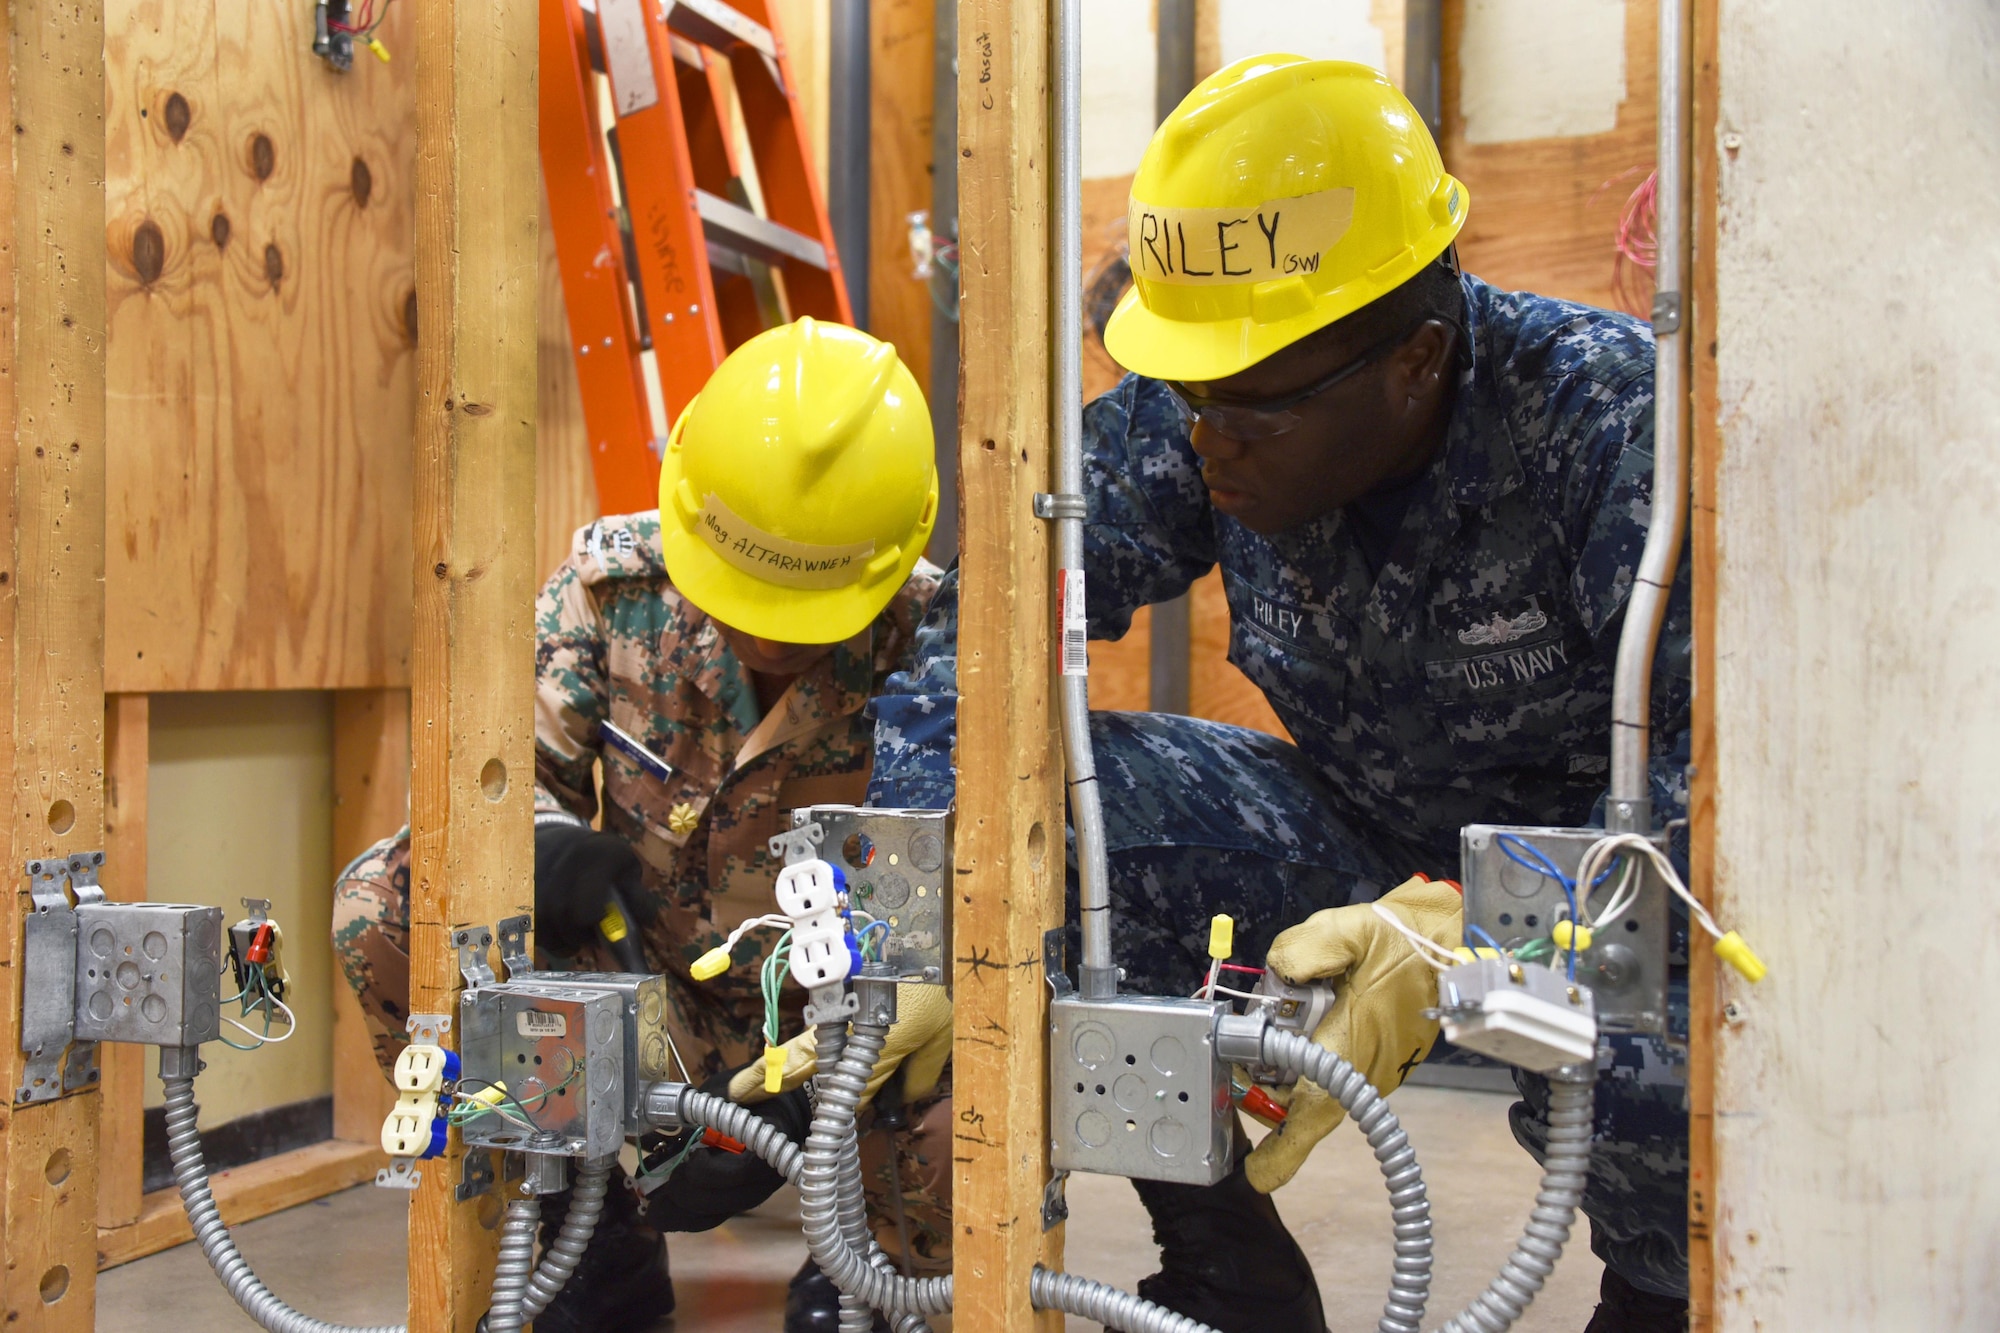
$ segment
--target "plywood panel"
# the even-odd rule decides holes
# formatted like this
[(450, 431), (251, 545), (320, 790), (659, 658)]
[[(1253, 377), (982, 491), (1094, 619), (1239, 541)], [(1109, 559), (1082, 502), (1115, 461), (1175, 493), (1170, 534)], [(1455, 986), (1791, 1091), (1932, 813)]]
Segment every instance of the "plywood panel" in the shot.
[(2000, 853), (2000, 595), (2000, 378), (1992, 220), (2000, 210), (2000, 119), (1993, 116), (2000, 31), (1993, 8), (1928, 0), (1886, 11), (1864, 0), (1721, 0), (1717, 246), (1714, 687), (1715, 901), (1771, 966), (1760, 986), (1721, 975), (1714, 1093), (1716, 1326), (1721, 1329), (1989, 1330), (2000, 1326), (2000, 1164), (1986, 1147), (2000, 1100), (2000, 1034), (1975, 1000), (2000, 986), (2000, 917), (1987, 884)]
[(410, 431), (415, 311), (411, 263), (413, 114), (410, 5), (390, 9), (381, 36), (399, 59), (387, 65), (363, 56), (348, 75), (335, 74), (309, 52), (313, 7), (224, 0), (110, 0), (106, 68), (110, 427), (109, 680), (116, 691), (343, 687), (406, 683), (408, 676)]
[[(1657, 0), (1626, 0), (1624, 19), (1625, 101), (1617, 108), (1614, 128), (1604, 133), (1492, 143), (1469, 143), (1463, 103), (1468, 0), (1444, 0), (1441, 70), (1444, 131), (1440, 145), (1449, 169), (1466, 183), (1473, 203), (1458, 245), (1467, 270), (1499, 285), (1604, 306), (1613, 306), (1614, 240), (1621, 206), (1652, 166), (1655, 157)], [(1535, 51), (1521, 52), (1522, 97), (1565, 78), (1560, 64), (1534, 66)], [(1552, 31), (1546, 59), (1559, 61), (1569, 50)]]

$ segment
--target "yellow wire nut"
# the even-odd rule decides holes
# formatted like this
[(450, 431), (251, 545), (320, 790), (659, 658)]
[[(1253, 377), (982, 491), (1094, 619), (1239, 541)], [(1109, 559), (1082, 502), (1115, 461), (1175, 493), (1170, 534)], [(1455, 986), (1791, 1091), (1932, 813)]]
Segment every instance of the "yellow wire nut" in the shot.
[(708, 981), (728, 971), (732, 963), (732, 956), (726, 947), (718, 946), (700, 956), (690, 967), (690, 974), (697, 981)]
[(786, 1050), (780, 1046), (767, 1046), (764, 1053), (765, 1074), (764, 1085), (766, 1093), (774, 1095), (783, 1092), (783, 1080), (787, 1059)]
[(1212, 917), (1208, 948), (1209, 957), (1218, 961), (1225, 961), (1233, 955), (1233, 918), (1225, 914), (1217, 914)]
[(1567, 952), (1572, 948), (1572, 939), (1576, 950), (1587, 950), (1591, 947), (1593, 932), (1589, 927), (1581, 927), (1568, 920), (1557, 921), (1551, 931), (1551, 936), (1558, 949)]
[(490, 1084), (476, 1092), (464, 1094), (462, 1099), (490, 1110), (496, 1108), (504, 1101), (507, 1095), (507, 1089), (503, 1081)]
[(1762, 980), (1767, 972), (1767, 967), (1737, 932), (1732, 930), (1715, 941), (1712, 947), (1715, 954), (1753, 984)]
[(391, 62), (391, 56), (387, 48), (376, 38), (371, 37), (367, 43), (368, 49), (382, 62), (386, 64)]
[(625, 917), (616, 904), (609, 904), (599, 921), (599, 929), (607, 940), (614, 943), (624, 940), (628, 934), (628, 927)]

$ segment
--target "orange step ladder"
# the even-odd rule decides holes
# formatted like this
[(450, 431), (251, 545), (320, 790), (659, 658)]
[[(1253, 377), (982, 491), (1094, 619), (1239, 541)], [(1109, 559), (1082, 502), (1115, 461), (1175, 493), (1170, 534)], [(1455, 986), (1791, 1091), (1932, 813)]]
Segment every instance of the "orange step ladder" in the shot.
[[(600, 506), (608, 514), (655, 507), (661, 448), (644, 356), (650, 351), (669, 427), (728, 351), (775, 323), (805, 315), (851, 324), (851, 310), (789, 62), (765, 0), (597, 0), (594, 13), (575, 0), (541, 0), (540, 152)], [(603, 124), (600, 91), (607, 91), (612, 125)], [(740, 108), (741, 138), (731, 127)]]

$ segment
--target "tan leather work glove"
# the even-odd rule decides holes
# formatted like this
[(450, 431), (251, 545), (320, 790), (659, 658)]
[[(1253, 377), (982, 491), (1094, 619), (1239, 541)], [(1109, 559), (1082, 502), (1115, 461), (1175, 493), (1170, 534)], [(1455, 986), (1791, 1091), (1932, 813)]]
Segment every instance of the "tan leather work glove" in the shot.
[[(1438, 1004), (1436, 973), (1414, 946), (1365, 903), (1321, 911), (1276, 937), (1265, 964), (1291, 982), (1333, 981), (1336, 999), (1313, 1035), (1315, 1043), (1349, 1060), (1383, 1095), (1392, 1092), (1432, 1048), (1439, 1026), (1421, 1012)], [(1339, 1103), (1324, 1090), (1301, 1079), (1294, 1090), (1285, 1121), (1259, 1144), (1246, 1160), (1247, 1179), (1258, 1192), (1269, 1193), (1290, 1180), (1314, 1146), (1345, 1117)], [(1379, 900), (1405, 925), (1449, 950), (1461, 944), (1462, 896), (1453, 885), (1416, 876)]]
[[(861, 1104), (865, 1106), (898, 1067), (905, 1069), (904, 1100), (913, 1101), (935, 1090), (952, 1046), (952, 1005), (944, 987), (935, 985), (898, 984), (897, 1020), (890, 1028), (874, 1074), (866, 1088)], [(785, 1059), (781, 1089), (787, 1092), (801, 1085), (817, 1071), (816, 1028), (810, 1027), (783, 1045)], [(731, 1099), (747, 1106), (772, 1096), (766, 1089), (764, 1061), (760, 1058), (733, 1076), (727, 1089)]]

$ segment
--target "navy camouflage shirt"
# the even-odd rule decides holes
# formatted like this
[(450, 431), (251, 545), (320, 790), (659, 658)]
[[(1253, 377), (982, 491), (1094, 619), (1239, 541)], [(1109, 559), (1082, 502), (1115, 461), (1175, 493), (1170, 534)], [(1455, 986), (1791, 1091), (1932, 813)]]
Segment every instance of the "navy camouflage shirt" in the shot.
[[(1494, 287), (1465, 276), (1467, 338), (1444, 444), (1412, 498), (1377, 574), (1341, 512), (1274, 537), (1261, 536), (1211, 508), (1180, 404), (1162, 384), (1132, 375), (1086, 408), (1086, 581), (1091, 637), (1120, 638), (1138, 607), (1174, 597), (1219, 564), (1232, 617), (1230, 660), (1258, 685), (1353, 823), (1446, 867), (1457, 864), (1457, 828), (1468, 822), (1582, 824), (1607, 783), (1612, 668), (1624, 609), (1649, 524), (1653, 455), (1653, 337), (1645, 322), (1599, 309)], [(957, 588), (954, 570), (925, 619), (914, 665), (875, 700), (876, 756), (871, 801), (938, 808), (951, 801)], [(1684, 551), (1655, 665), (1652, 701), (1656, 793), (1677, 796), (1691, 690), (1689, 568)]]

